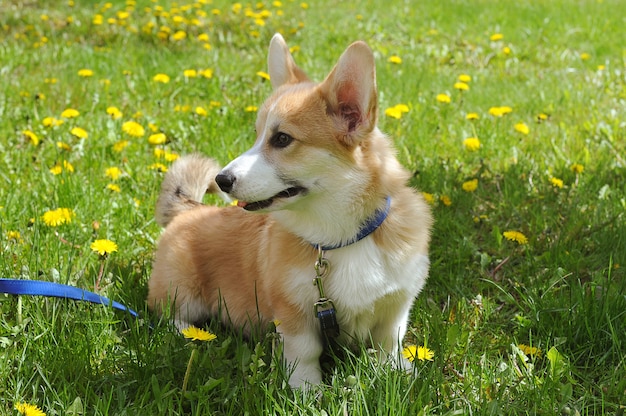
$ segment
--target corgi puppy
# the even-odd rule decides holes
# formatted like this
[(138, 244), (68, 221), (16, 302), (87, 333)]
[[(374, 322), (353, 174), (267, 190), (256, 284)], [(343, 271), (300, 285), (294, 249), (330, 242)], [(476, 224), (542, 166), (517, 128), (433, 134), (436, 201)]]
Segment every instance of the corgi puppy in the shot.
[[(277, 33), (270, 42), (268, 60), (272, 93), (257, 112), (255, 144), (221, 170), (215, 161), (196, 155), (184, 156), (175, 162), (165, 176), (156, 209), (157, 222), (166, 227), (159, 241), (149, 285), (148, 307), (162, 314), (171, 303), (176, 325), (181, 328), (219, 315), (225, 323), (249, 330), (275, 321), (283, 343), (284, 360), (292, 371), (288, 383), (295, 388), (318, 384), (322, 379), (319, 359), (329, 336), (337, 343), (364, 342), (398, 364), (411, 307), (426, 281), (429, 267), (428, 248), (433, 217), (421, 194), (406, 184), (411, 175), (397, 161), (391, 141), (377, 128), (378, 105), (374, 54), (364, 42), (355, 42), (346, 49), (324, 81), (316, 84), (297, 66), (282, 36)], [(236, 205), (220, 208), (200, 203), (205, 192), (213, 192), (238, 201)]]

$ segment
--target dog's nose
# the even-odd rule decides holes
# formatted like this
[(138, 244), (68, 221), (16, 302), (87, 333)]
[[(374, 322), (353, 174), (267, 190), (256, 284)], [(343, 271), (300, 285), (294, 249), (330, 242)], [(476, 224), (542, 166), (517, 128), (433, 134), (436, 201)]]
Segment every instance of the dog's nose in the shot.
[(221, 172), (216, 176), (215, 180), (221, 190), (226, 193), (230, 193), (231, 192), (236, 179), (235, 176), (228, 172)]

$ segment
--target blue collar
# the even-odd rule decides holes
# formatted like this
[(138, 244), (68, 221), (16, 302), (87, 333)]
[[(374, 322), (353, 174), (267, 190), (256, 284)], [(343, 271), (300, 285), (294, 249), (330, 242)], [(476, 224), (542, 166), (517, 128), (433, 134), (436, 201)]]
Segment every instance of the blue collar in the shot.
[[(384, 222), (388, 215), (390, 210), (391, 200), (390, 196), (386, 196), (386, 206), (382, 209), (378, 209), (374, 214), (374, 215), (364, 222), (356, 236), (349, 240), (335, 245), (322, 246), (321, 245), (321, 250), (326, 251), (341, 248), (355, 243), (363, 239), (372, 233)], [(320, 244), (312, 244), (316, 249), (320, 248)]]

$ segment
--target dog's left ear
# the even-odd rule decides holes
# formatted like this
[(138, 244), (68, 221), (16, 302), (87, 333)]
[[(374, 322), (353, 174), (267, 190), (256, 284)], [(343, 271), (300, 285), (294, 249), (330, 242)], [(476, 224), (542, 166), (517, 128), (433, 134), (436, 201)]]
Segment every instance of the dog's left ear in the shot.
[(289, 49), (282, 35), (276, 33), (272, 38), (270, 42), (268, 57), (268, 71), (273, 89), (276, 89), (285, 84), (291, 84), (308, 81), (306, 74), (297, 66)]
[(363, 137), (375, 128), (377, 121), (377, 95), (375, 65), (374, 55), (366, 43), (359, 41), (349, 46), (340, 57), (335, 67), (319, 87), (326, 98), (330, 112), (339, 118), (339, 123), (344, 142), (350, 146), (357, 144)]

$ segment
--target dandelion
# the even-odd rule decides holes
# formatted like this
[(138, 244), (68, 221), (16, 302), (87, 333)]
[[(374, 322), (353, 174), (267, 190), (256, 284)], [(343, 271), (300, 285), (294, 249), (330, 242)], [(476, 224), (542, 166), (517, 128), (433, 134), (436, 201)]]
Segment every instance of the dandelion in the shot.
[(473, 180), (465, 181), (462, 185), (462, 189), (466, 192), (475, 192), (478, 186), (478, 179), (471, 179)]
[(209, 42), (209, 35), (206, 33), (202, 33), (197, 36), (197, 40), (203, 42)]
[(217, 338), (216, 335), (205, 330), (198, 328), (194, 326), (190, 326), (182, 330), (181, 332), (184, 337), (193, 341), (202, 341), (206, 342), (211, 341)]
[(270, 80), (270, 75), (268, 73), (261, 71), (259, 71), (255, 74), (262, 78), (266, 80)]
[(434, 196), (432, 193), (422, 192), (422, 195), (427, 203), (433, 205), (435, 201)]
[(544, 113), (541, 113), (537, 115), (537, 122), (540, 123), (549, 119), (549, 117), (548, 115)]
[(164, 164), (160, 163), (155, 163), (148, 166), (148, 169), (152, 170), (156, 170), (160, 172), (164, 173), (168, 171), (168, 169)]
[(551, 184), (556, 188), (558, 188), (560, 189), (564, 187), (564, 183), (563, 180), (555, 177), (551, 177), (550, 180)]
[(475, 137), (470, 137), (472, 138), (466, 138), (463, 142), (464, 147), (469, 151), (476, 151), (480, 149), (481, 144), (479, 139)]
[(581, 164), (575, 163), (573, 164), (572, 164), (570, 168), (573, 172), (577, 174), (581, 174), (584, 170), (584, 166)]
[(496, 41), (502, 40), (504, 38), (503, 34), (499, 33), (495, 33), (490, 36), (490, 40), (495, 42)]
[(92, 77), (94, 74), (93, 70), (89, 69), (81, 69), (78, 71), (78, 75), (81, 77)]
[(511, 52), (511, 48), (507, 46), (506, 46), (502, 48), (502, 52), (506, 55), (509, 55)]
[(122, 117), (124, 115), (123, 114), (118, 108), (114, 106), (107, 107), (106, 112), (106, 113), (114, 119), (118, 119)]
[(446, 206), (451, 206), (452, 204), (452, 202), (449, 196), (445, 195), (441, 195), (443, 196), (440, 196), (440, 201)]
[(580, 59), (583, 60), (589, 60), (591, 57), (592, 56), (588, 53), (584, 52), (580, 54)]
[(504, 239), (505, 238), (510, 241), (516, 242), (521, 245), (524, 245), (528, 243), (528, 239), (522, 232), (510, 230), (503, 232)]
[(120, 193), (121, 191), (121, 189), (119, 185), (115, 184), (107, 184), (106, 189), (110, 190), (111, 191), (116, 193)]
[(211, 69), (206, 69), (199, 71), (199, 75), (207, 79), (209, 79), (213, 77), (213, 70)]
[(470, 89), (468, 84), (464, 82), (459, 82), (461, 81), (457, 82), (453, 85), (454, 88), (459, 90), (462, 91), (467, 91)]
[(150, 144), (154, 145), (158, 145), (163, 144), (167, 141), (167, 138), (165, 134), (161, 133), (157, 133), (149, 136), (148, 140)]
[(250, 106), (245, 107), (244, 111), (247, 112), (255, 112), (259, 109), (258, 108), (257, 106), (252, 105)]
[(470, 75), (464, 74), (462, 74), (458, 76), (458, 81), (460, 82), (467, 83), (471, 82), (472, 79)]
[(118, 153), (122, 152), (130, 143), (128, 140), (123, 140), (116, 142), (112, 147), (113, 151), (117, 152)]
[(97, 252), (101, 256), (105, 256), (111, 253), (118, 251), (118, 245), (114, 242), (110, 240), (106, 239), (98, 239), (91, 243), (90, 247), (92, 251)]
[(167, 75), (162, 73), (158, 73), (160, 74), (157, 74), (153, 77), (153, 81), (160, 83), (164, 83), (165, 84), (169, 83), (170, 79), (171, 78)]
[(69, 119), (78, 117), (81, 114), (75, 109), (71, 108), (67, 108), (61, 113), (61, 117)]
[(533, 356), (540, 357), (542, 353), (541, 349), (537, 347), (530, 346), (523, 344), (518, 344), (517, 346), (525, 355), (529, 356)]
[(113, 180), (117, 180), (122, 174), (122, 172), (120, 168), (116, 167), (110, 167), (105, 170), (105, 176), (108, 177)]
[(49, 169), (49, 170), (52, 174), (56, 176), (61, 174), (63, 170), (62, 166), (58, 164), (56, 164), (56, 165)]
[(143, 137), (145, 134), (145, 129), (140, 124), (136, 122), (131, 120), (131, 121), (124, 122), (122, 126), (122, 130), (129, 135), (135, 137)]
[(476, 113), (468, 113), (467, 112), (466, 119), (472, 121), (470, 120), (475, 120), (479, 119), (479, 115)]
[(407, 105), (403, 104), (398, 104), (394, 106), (386, 109), (385, 112), (386, 116), (394, 118), (399, 119), (401, 118), (403, 114), (409, 111), (409, 107)]
[(524, 123), (521, 122), (514, 125), (514, 129), (518, 132), (519, 132), (525, 135), (529, 134), (529, 127)]
[(436, 100), (441, 103), (446, 103), (446, 104), (451, 102), (451, 99), (449, 95), (447, 94), (441, 93), (436, 96)]
[(49, 226), (54, 227), (65, 224), (70, 223), (75, 214), (71, 209), (67, 208), (56, 208), (58, 209), (48, 211), (43, 214), (42, 219), (45, 224)]
[(75, 127), (71, 129), (70, 133), (76, 137), (82, 139), (84, 139), (88, 137), (88, 132), (84, 129), (79, 127)]
[(22, 240), (21, 235), (19, 231), (8, 231), (6, 236), (8, 241), (18, 241), (18, 242)]
[(402, 62), (402, 58), (396, 55), (392, 55), (392, 56), (388, 58), (388, 62), (395, 64), (401, 64)]
[(501, 117), (512, 112), (512, 108), (507, 106), (502, 106), (500, 107), (491, 107), (488, 111), (489, 114), (495, 117)]
[(435, 352), (424, 346), (409, 345), (403, 349), (402, 354), (405, 358), (412, 362), (417, 358), (418, 360), (423, 361), (427, 360), (432, 362), (434, 357), (434, 353)]
[(56, 144), (57, 148), (58, 148), (61, 150), (68, 151), (68, 152), (72, 150), (71, 146), (69, 144), (59, 141), (57, 141)]
[(46, 414), (38, 407), (37, 406), (25, 403), (19, 403), (19, 402), (14, 405), (15, 410), (16, 410), (21, 414), (27, 416), (45, 416)]
[(172, 35), (172, 39), (175, 41), (179, 41), (184, 40), (187, 36), (186, 32), (181, 30), (178, 31), (173, 34), (175, 35)]
[(62, 125), (64, 122), (63, 120), (59, 120), (53, 117), (45, 117), (42, 121), (42, 125), (45, 127), (54, 127)]
[(187, 78), (193, 78), (197, 77), (198, 73), (197, 70), (193, 69), (188, 69), (183, 71), (183, 76)]
[(40, 141), (38, 137), (35, 133), (30, 130), (23, 130), (22, 133), (26, 138), (28, 138), (33, 145), (36, 146), (38, 145)]

